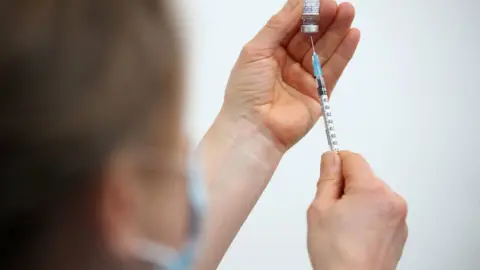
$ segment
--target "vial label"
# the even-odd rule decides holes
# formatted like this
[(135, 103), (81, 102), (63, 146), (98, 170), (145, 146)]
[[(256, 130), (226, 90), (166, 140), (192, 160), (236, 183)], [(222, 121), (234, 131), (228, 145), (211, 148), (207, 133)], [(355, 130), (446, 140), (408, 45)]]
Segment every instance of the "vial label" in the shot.
[(304, 7), (303, 14), (306, 15), (317, 15), (319, 14), (320, 6), (320, 0), (304, 0)]

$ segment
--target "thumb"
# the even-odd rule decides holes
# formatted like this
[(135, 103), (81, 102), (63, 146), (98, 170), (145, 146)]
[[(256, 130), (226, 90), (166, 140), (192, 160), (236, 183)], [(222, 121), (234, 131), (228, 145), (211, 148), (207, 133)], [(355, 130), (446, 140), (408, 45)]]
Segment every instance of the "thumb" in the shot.
[(286, 37), (297, 27), (301, 17), (303, 5), (303, 0), (288, 0), (281, 10), (271, 18), (263, 28), (255, 37), (249, 44), (252, 48), (259, 51), (277, 48)]
[(343, 181), (340, 156), (335, 152), (326, 152), (322, 157), (320, 178), (317, 185), (317, 191), (315, 200), (317, 204), (323, 207), (329, 207), (334, 203), (342, 196), (343, 192)]

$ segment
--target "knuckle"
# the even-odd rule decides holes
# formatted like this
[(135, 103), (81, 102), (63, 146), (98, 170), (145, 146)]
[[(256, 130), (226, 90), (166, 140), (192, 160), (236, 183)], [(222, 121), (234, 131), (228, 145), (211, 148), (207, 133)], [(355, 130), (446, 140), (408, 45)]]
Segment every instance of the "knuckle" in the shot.
[(386, 195), (386, 191), (387, 191), (386, 187), (380, 182), (379, 183), (378, 181), (373, 184), (372, 185), (370, 188), (371, 193), (373, 193), (375, 195), (382, 196)]
[(313, 202), (309, 207), (307, 211), (307, 217), (310, 223), (311, 222), (321, 220), (324, 214), (325, 209), (315, 202)]
[(377, 201), (377, 203), (378, 211), (383, 215), (394, 216), (395, 212), (395, 209), (393, 201), (389, 199), (385, 196), (386, 197), (382, 197), (382, 199)]
[(328, 70), (329, 72), (330, 78), (332, 78), (332, 80), (336, 82), (336, 80), (337, 82), (343, 73), (344, 72), (344, 68), (333, 68)]
[(255, 52), (254, 46), (250, 43), (246, 43), (248, 44), (244, 45), (241, 51), (241, 54), (243, 58), (249, 58), (253, 56)]
[(333, 175), (322, 175), (317, 183), (317, 189), (319, 189), (323, 186), (321, 185), (335, 183), (336, 181), (336, 177)]
[(396, 212), (397, 215), (403, 220), (405, 220), (407, 216), (408, 212), (408, 207), (407, 203), (404, 198), (399, 195), (395, 194), (394, 197), (393, 202), (394, 200), (394, 208)]
[(284, 20), (284, 16), (283, 16), (279, 14), (275, 14), (269, 19), (266, 25), (267, 28), (273, 29), (277, 29), (282, 25)]
[(240, 56), (240, 60), (241, 58), (243, 62), (250, 62), (261, 59), (270, 55), (272, 51), (268, 48), (263, 48), (258, 46), (254, 40), (245, 45), (242, 49)]
[(320, 210), (315, 206), (316, 205), (312, 203), (308, 208), (307, 211), (307, 215), (309, 219), (319, 216), (320, 212)]
[(372, 182), (369, 191), (374, 195), (372, 196), (376, 196), (384, 200), (388, 198), (387, 194), (388, 189), (384, 183), (384, 182), (379, 179), (375, 180), (377, 181), (373, 181), (373, 184)]
[(377, 198), (377, 205), (380, 213), (391, 217), (392, 218), (400, 220), (405, 220), (407, 215), (407, 205), (404, 199), (399, 196), (395, 194), (389, 194), (384, 187), (382, 193), (380, 193), (380, 189), (376, 194)]

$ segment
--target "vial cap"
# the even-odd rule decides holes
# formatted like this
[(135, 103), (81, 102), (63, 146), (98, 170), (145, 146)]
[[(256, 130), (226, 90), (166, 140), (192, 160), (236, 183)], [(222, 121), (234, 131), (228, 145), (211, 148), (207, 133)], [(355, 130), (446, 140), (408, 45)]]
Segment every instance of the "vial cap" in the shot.
[(319, 26), (318, 25), (310, 24), (308, 25), (302, 25), (301, 28), (301, 32), (306, 33), (318, 33), (319, 29)]

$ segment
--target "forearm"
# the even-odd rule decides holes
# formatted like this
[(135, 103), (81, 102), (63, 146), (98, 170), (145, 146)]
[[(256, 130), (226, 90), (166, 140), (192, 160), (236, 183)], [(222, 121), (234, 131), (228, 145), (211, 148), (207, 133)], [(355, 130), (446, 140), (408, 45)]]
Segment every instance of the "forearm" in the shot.
[(203, 161), (209, 193), (210, 205), (205, 237), (205, 245), (200, 254), (197, 270), (207, 270), (216, 269), (219, 263), (242, 225), (253, 208), (269, 182), (284, 152), (275, 147), (265, 133), (259, 131), (256, 126), (247, 121), (227, 119), (221, 113), (204, 138), (199, 147)]

